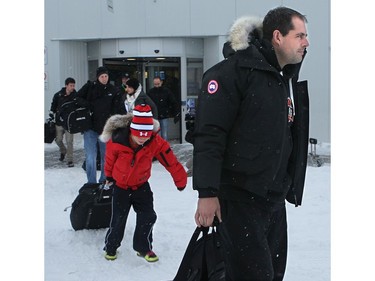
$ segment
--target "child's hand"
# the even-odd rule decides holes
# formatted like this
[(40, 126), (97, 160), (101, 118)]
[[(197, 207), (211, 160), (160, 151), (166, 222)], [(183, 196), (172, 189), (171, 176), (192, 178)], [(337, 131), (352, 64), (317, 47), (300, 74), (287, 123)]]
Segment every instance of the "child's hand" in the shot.
[(104, 185), (103, 189), (106, 190), (110, 189), (111, 185), (114, 183), (114, 179), (112, 178), (107, 178)]

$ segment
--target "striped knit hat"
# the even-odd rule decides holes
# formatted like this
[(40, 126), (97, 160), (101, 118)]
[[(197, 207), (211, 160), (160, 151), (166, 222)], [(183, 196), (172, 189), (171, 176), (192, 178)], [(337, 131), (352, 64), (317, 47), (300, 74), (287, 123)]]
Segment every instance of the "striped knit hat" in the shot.
[(130, 126), (130, 130), (132, 135), (139, 137), (151, 137), (152, 132), (153, 128), (153, 117), (151, 109), (152, 108), (148, 105), (143, 104), (141, 105), (137, 105), (133, 110), (133, 117)]

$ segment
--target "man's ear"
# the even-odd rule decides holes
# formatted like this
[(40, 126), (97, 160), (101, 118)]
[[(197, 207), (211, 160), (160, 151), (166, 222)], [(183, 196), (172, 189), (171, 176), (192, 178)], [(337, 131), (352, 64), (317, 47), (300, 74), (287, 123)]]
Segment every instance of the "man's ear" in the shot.
[(283, 37), (280, 31), (279, 30), (275, 30), (274, 29), (273, 34), (272, 40), (274, 44), (280, 45), (282, 37)]

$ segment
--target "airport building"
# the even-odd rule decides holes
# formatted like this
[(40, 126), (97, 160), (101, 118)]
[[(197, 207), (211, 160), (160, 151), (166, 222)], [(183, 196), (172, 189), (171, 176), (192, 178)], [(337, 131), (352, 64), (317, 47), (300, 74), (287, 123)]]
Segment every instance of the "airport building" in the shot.
[(232, 0), (115, 0), (49, 0), (44, 2), (45, 14), (44, 76), (45, 114), (47, 118), (53, 95), (62, 88), (67, 77), (74, 77), (77, 90), (89, 80), (95, 80), (96, 67), (104, 65), (110, 70), (110, 83), (117, 85), (121, 84), (120, 74), (126, 72), (140, 81), (145, 92), (153, 86), (153, 77), (160, 76), (164, 81), (164, 85), (170, 88), (181, 103), (181, 121), (175, 124), (171, 118), (169, 137), (183, 143), (186, 130), (184, 119), (188, 106), (193, 107), (200, 89), (203, 72), (223, 59), (222, 48), (227, 39), (229, 28), (237, 18), (244, 16), (264, 17), (268, 10), (281, 5), (296, 9), (308, 18), (308, 37), (310, 44), (300, 75), (300, 80), (308, 80), (310, 100), (310, 137), (317, 138), (319, 142), (330, 142), (330, 1), (321, 0), (309, 1), (278, 1)]

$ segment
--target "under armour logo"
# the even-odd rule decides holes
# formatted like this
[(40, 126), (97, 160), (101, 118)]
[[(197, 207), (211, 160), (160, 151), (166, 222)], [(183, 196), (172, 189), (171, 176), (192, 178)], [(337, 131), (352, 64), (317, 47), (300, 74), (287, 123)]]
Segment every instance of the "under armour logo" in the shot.
[(141, 132), (139, 133), (140, 137), (144, 136), (147, 137), (148, 136), (148, 132)]

